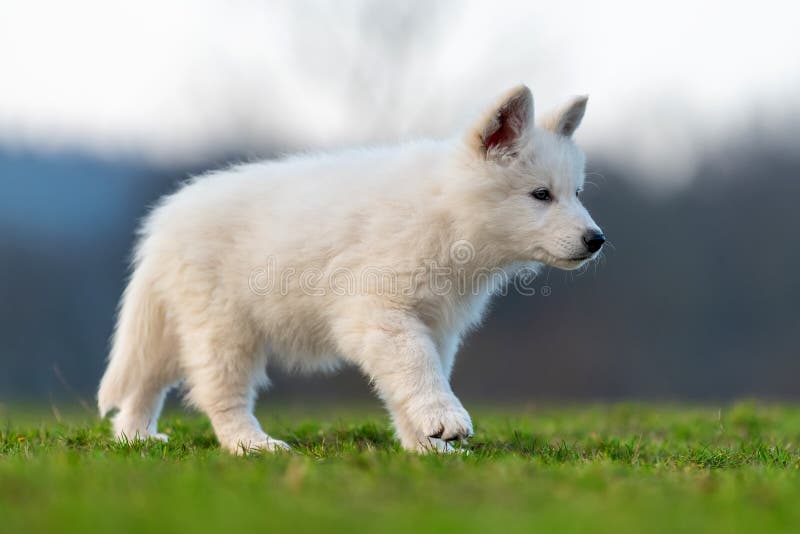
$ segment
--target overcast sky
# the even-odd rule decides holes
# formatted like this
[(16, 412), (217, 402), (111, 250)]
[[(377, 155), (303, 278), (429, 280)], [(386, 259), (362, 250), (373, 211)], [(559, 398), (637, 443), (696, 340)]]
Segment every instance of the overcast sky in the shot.
[(575, 94), (590, 94), (590, 107), (578, 139), (587, 148), (632, 166), (653, 181), (671, 185), (686, 183), (698, 155), (756, 128), (776, 134), (776, 141), (792, 147), (798, 140), (782, 136), (800, 115), (800, 45), (797, 3), (766, 0), (751, 3), (674, 1), (658, 6), (643, 2), (500, 2), (463, 1), (411, 2), (255, 2), (212, 0), (114, 2), (82, 0), (4, 0), (0, 14), (0, 143), (36, 149), (78, 149), (108, 156), (138, 156), (159, 164), (182, 165), (206, 161), (227, 153), (260, 153), (270, 148), (303, 149), (389, 141), (423, 135), (448, 136), (469, 123), (469, 119), (506, 87), (523, 81), (532, 87), (539, 112)]

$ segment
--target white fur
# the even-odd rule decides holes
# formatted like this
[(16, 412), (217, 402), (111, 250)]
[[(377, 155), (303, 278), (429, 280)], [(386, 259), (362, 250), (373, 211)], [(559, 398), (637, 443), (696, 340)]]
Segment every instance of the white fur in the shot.
[[(264, 433), (252, 413), (257, 388), (267, 384), (266, 362), (304, 370), (326, 370), (348, 361), (363, 370), (390, 411), (401, 445), (410, 450), (451, 450), (446, 440), (467, 438), (473, 433), (470, 417), (449, 386), (449, 378), (459, 344), (468, 329), (477, 325), (497, 282), (472, 276), (481, 269), (512, 274), (522, 266), (546, 264), (574, 269), (588, 260), (581, 236), (596, 226), (576, 196), (584, 181), (584, 158), (569, 136), (580, 121), (586, 101), (581, 98), (534, 127), (531, 91), (521, 86), (509, 92), (463, 137), (442, 141), (423, 141), (387, 148), (356, 150), (247, 164), (197, 177), (158, 204), (143, 224), (129, 284), (123, 297), (109, 362), (98, 393), (101, 414), (119, 408), (113, 423), (117, 437), (165, 439), (155, 428), (167, 389), (184, 380), (189, 402), (209, 415), (221, 445), (231, 451), (284, 449), (288, 446)], [(346, 292), (326, 290), (319, 281), (344, 273), (361, 282)], [(449, 291), (434, 287), (424, 275), (433, 264), (455, 283)], [(387, 275), (409, 291), (386, 290), (370, 274)], [(548, 203), (531, 198), (531, 190), (547, 186), (555, 199)], [(456, 275), (473, 281), (468, 291), (456, 291)], [(281, 280), (271, 286), (258, 279), (270, 273)]]

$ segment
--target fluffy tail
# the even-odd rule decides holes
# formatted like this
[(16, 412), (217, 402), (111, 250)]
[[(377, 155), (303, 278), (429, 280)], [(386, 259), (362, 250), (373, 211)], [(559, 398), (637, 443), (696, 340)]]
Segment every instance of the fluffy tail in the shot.
[(135, 271), (124, 293), (118, 316), (107, 368), (99, 386), (98, 397), (98, 405), (101, 416), (105, 416), (111, 409), (118, 408), (135, 386), (142, 384), (146, 370), (152, 366), (151, 360), (159, 357), (165, 332), (165, 313), (152, 291), (152, 284), (141, 264)]

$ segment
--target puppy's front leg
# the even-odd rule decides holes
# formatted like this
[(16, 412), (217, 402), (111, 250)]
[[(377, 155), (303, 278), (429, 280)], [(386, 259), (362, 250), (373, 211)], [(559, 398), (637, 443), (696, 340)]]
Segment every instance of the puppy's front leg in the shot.
[(438, 450), (452, 450), (444, 442), (463, 439), (472, 435), (472, 423), (469, 415), (452, 391), (435, 346), (423, 324), (413, 318), (394, 315), (372, 318), (368, 324), (359, 324), (360, 340), (354, 348), (357, 355), (357, 362), (371, 379), (381, 397), (391, 411), (398, 435), (404, 448), (417, 451)]

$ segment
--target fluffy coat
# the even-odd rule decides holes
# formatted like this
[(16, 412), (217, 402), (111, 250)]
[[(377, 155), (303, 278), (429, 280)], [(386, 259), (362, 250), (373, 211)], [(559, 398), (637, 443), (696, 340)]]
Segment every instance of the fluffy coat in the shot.
[(577, 268), (597, 255), (585, 236), (603, 236), (577, 197), (584, 181), (584, 157), (571, 138), (583, 116), (587, 98), (575, 98), (534, 125), (533, 100), (528, 87), (520, 86), (503, 95), (464, 135), (441, 141), (422, 141), (386, 148), (354, 150), (246, 164), (199, 176), (162, 200), (144, 221), (134, 258), (132, 275), (122, 299), (108, 366), (99, 388), (100, 414), (117, 409), (113, 428), (120, 439), (167, 438), (157, 432), (157, 421), (167, 390), (184, 381), (188, 401), (209, 416), (221, 445), (232, 452), (284, 449), (288, 445), (264, 433), (252, 412), (257, 391), (267, 383), (267, 362), (307, 371), (331, 369), (346, 361), (362, 369), (387, 407), (404, 449), (452, 451), (448, 441), (472, 435), (471, 418), (451, 389), (449, 379), (457, 351), (465, 333), (478, 324), (492, 294), (519, 270), (547, 264), (566, 269)]

